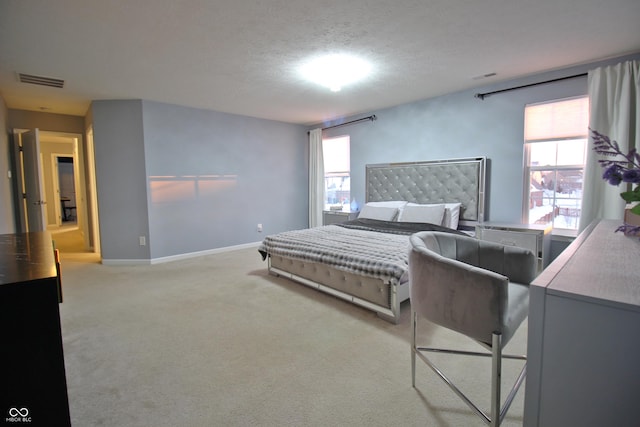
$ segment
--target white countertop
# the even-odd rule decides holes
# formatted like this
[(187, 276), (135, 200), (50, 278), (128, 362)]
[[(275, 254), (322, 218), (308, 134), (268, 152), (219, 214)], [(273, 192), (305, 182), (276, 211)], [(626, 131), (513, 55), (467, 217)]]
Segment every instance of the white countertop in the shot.
[(612, 220), (602, 220), (592, 224), (550, 265), (542, 273), (532, 284), (532, 286), (545, 287), (548, 294), (565, 295), (573, 297), (633, 310), (640, 311), (640, 237), (628, 236), (614, 230), (620, 225), (620, 221)]

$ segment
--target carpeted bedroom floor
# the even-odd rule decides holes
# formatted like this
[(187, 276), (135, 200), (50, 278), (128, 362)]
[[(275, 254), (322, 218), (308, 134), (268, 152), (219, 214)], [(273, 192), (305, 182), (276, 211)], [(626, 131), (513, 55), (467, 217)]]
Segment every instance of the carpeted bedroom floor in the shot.
[[(403, 303), (401, 324), (390, 324), (369, 311), (282, 278), (270, 277), (256, 249), (251, 248), (149, 266), (104, 266), (91, 254), (62, 251), (64, 302), (60, 308), (71, 415), (73, 426), (480, 426), (485, 425), (425, 364), (418, 363), (417, 389), (411, 387), (408, 301)], [(488, 409), (489, 403), (490, 358), (459, 358), (443, 355), (436, 358), (464, 391)], [(470, 341), (445, 329), (425, 325), (420, 331), (423, 341), (481, 349)], [(504, 426), (522, 425), (524, 385), (505, 420)], [(520, 362), (504, 361), (503, 388), (509, 388), (521, 366)], [(506, 349), (520, 354), (526, 351), (526, 323)]]

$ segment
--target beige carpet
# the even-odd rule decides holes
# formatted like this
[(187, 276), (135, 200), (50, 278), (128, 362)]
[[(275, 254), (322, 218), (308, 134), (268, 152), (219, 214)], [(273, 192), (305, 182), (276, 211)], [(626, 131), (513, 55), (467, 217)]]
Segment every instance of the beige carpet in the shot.
[[(103, 266), (86, 254), (63, 253), (64, 303), (60, 306), (71, 416), (75, 426), (481, 426), (485, 424), (424, 365), (419, 361), (417, 388), (410, 386), (409, 303), (403, 303), (401, 324), (394, 325), (361, 308), (285, 279), (269, 276), (256, 248), (235, 251), (151, 266)], [(439, 357), (443, 366), (470, 396), (488, 408), (489, 359)], [(420, 330), (425, 342), (453, 344), (474, 349), (480, 348), (467, 339), (438, 327), (426, 326)], [(505, 426), (522, 425), (524, 385), (505, 420)], [(504, 361), (503, 387), (510, 386), (520, 366), (520, 362)], [(506, 349), (519, 353), (525, 351), (526, 331), (526, 324)]]

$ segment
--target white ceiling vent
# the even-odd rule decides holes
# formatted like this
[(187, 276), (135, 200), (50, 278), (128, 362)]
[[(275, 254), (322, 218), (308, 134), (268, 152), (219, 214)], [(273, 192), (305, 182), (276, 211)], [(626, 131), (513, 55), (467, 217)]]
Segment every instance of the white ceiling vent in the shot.
[(65, 81), (60, 79), (41, 76), (31, 75), (30, 74), (18, 73), (18, 78), (21, 83), (26, 83), (57, 88), (63, 88)]

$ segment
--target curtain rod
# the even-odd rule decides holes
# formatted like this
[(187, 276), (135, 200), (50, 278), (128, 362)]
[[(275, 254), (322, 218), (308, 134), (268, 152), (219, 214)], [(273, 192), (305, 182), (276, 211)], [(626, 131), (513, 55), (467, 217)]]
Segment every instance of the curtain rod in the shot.
[(485, 97), (500, 93), (519, 89), (550, 83), (580, 77), (587, 76), (589, 73), (583, 73), (581, 74), (573, 75), (535, 83), (514, 87), (495, 91), (484, 93), (479, 93), (475, 94), (475, 97), (484, 101)]
[(358, 119), (343, 123), (323, 128), (321, 129), (324, 130), (339, 127), (363, 121), (370, 120), (368, 121), (373, 121), (377, 120), (377, 119), (376, 115), (372, 115), (370, 116)]
[[(320, 129), (323, 131), (329, 129), (335, 128), (364, 121), (373, 121), (377, 120), (377, 119), (376, 115), (372, 115), (370, 116), (358, 119), (343, 123), (323, 128)], [(309, 131), (307, 131), (307, 134), (309, 134)]]

